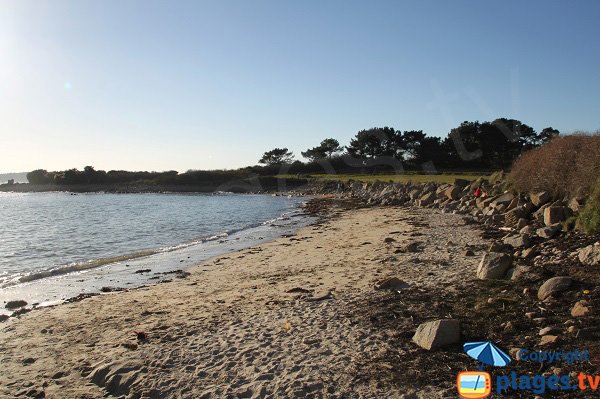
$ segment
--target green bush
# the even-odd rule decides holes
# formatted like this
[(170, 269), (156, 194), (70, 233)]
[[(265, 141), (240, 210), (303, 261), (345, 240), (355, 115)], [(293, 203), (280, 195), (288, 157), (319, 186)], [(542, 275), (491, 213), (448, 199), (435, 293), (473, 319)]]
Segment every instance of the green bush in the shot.
[(577, 223), (578, 227), (588, 233), (600, 233), (600, 179), (596, 184), (591, 194), (587, 200), (585, 206), (579, 215)]

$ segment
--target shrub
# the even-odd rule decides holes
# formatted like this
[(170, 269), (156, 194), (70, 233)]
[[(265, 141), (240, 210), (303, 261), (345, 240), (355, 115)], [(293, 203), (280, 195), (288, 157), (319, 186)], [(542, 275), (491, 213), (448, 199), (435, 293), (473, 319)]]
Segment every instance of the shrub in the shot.
[(513, 165), (509, 178), (510, 183), (517, 191), (528, 192), (549, 191), (554, 197), (565, 197), (586, 196), (590, 194), (598, 176), (600, 176), (600, 131), (593, 134), (577, 133), (570, 135), (557, 137), (540, 147), (526, 152), (519, 157)]
[(594, 190), (586, 202), (585, 206), (578, 216), (577, 227), (589, 233), (600, 233), (600, 178), (596, 183)]

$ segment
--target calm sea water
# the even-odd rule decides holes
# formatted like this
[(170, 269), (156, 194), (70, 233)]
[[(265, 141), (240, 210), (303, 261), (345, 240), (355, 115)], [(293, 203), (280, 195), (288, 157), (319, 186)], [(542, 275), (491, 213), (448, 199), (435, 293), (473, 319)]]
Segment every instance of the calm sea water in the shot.
[[(307, 223), (297, 206), (306, 199), (257, 195), (118, 194), (19, 193), (0, 193), (0, 300), (9, 300), (19, 296), (38, 302), (50, 302), (83, 292), (98, 290), (102, 285), (121, 286), (133, 286), (145, 283), (154, 276), (167, 271), (184, 268), (214, 255), (249, 246), (266, 239), (271, 239)], [(134, 273), (138, 267), (152, 267), (152, 273)]]

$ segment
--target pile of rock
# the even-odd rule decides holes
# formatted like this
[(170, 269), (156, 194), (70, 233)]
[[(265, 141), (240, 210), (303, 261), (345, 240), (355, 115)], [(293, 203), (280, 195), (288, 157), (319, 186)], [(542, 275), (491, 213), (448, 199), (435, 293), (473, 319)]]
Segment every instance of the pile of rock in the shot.
[[(352, 182), (343, 185), (343, 187), (336, 186), (340, 195), (357, 200), (367, 205), (398, 205), (437, 208), (450, 213), (469, 215), (477, 222), (487, 225), (510, 228), (511, 233), (507, 238), (507, 244), (520, 248), (527, 248), (533, 236), (547, 239), (555, 237), (563, 228), (563, 223), (581, 209), (582, 202), (580, 198), (569, 200), (554, 200), (548, 192), (542, 192), (527, 194), (507, 192), (503, 183), (491, 184), (482, 178), (473, 181), (457, 178), (453, 184), (419, 183)], [(483, 187), (483, 196), (475, 198), (474, 192), (479, 187)]]

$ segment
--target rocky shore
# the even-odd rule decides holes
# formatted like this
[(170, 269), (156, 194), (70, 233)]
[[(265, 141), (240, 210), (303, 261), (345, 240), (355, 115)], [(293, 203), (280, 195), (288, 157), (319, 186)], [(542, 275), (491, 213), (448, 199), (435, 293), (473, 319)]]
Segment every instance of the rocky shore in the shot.
[[(86, 398), (114, 397), (133, 398), (265, 398), (298, 397), (331, 398), (456, 398), (455, 380), (458, 372), (476, 369), (477, 363), (462, 352), (462, 342), (491, 341), (513, 355), (514, 363), (493, 372), (576, 377), (577, 373), (600, 374), (598, 298), (600, 251), (597, 238), (569, 230), (569, 217), (578, 210), (579, 200), (550, 198), (546, 193), (520, 194), (508, 193), (502, 183), (457, 181), (453, 184), (333, 183), (313, 188), (315, 193), (329, 193), (308, 205), (324, 216), (321, 221), (289, 237), (206, 262), (179, 280), (137, 290), (105, 293), (79, 302), (13, 317), (0, 325), (0, 393), (7, 397)], [(521, 348), (536, 350), (589, 350), (591, 360), (580, 363), (536, 364), (515, 359)], [(591, 397), (588, 391), (561, 392), (561, 397)], [(498, 397), (523, 397), (521, 392), (509, 391)], [(475, 199), (474, 188), (481, 187), (485, 195)]]

